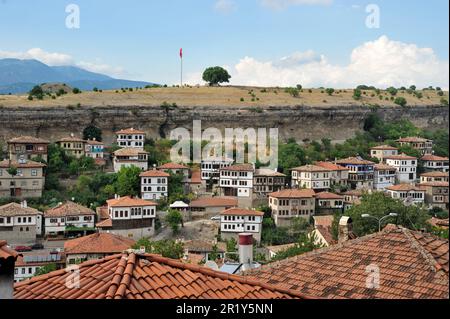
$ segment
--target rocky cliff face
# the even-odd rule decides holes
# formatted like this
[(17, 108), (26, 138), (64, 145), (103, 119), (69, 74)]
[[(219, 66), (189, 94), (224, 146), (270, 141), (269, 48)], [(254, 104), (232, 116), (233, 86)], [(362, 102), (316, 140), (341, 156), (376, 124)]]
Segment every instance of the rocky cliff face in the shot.
[(177, 127), (184, 127), (191, 130), (193, 120), (201, 120), (203, 129), (214, 127), (221, 129), (228, 128), (279, 128), (280, 139), (294, 138), (299, 142), (305, 139), (315, 140), (328, 137), (334, 141), (341, 141), (351, 137), (358, 131), (362, 130), (364, 120), (371, 112), (375, 112), (386, 120), (408, 119), (421, 128), (431, 129), (448, 128), (449, 122), (449, 108), (440, 106), (412, 107), (380, 107), (375, 109), (362, 106), (344, 107), (335, 106), (331, 107), (267, 107), (259, 109), (245, 109), (217, 107), (179, 107), (172, 109), (166, 109), (159, 107), (114, 107), (110, 106), (100, 107), (84, 107), (53, 107), (49, 108), (32, 107), (0, 108), (0, 140), (4, 141), (12, 137), (22, 135), (30, 135), (54, 140), (72, 133), (80, 136), (83, 129), (91, 123), (101, 128), (106, 143), (112, 143), (115, 138), (114, 132), (120, 129), (131, 127), (138, 128), (146, 131), (148, 136), (155, 139), (169, 135), (171, 130)]

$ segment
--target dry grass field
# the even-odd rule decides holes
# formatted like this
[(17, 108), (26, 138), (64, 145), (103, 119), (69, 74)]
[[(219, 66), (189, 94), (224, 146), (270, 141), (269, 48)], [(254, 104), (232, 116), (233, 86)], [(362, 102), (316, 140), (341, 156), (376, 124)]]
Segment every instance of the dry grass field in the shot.
[[(222, 87), (170, 87), (168, 88), (149, 88), (123, 92), (123, 91), (84, 92), (80, 94), (70, 93), (53, 99), (47, 95), (43, 100), (28, 101), (28, 95), (0, 95), (0, 107), (43, 107), (57, 107), (75, 105), (100, 107), (105, 106), (138, 106), (159, 107), (163, 102), (176, 103), (179, 107), (208, 106), (241, 107), (298, 106), (310, 106), (314, 107), (372, 105), (397, 106), (391, 99), (391, 95), (385, 91), (381, 91), (380, 96), (376, 95), (375, 91), (365, 90), (360, 101), (353, 100), (353, 89), (338, 90), (331, 96), (321, 89), (303, 89), (299, 97), (293, 97), (282, 88)], [(418, 91), (424, 95), (421, 99), (404, 91), (399, 91), (396, 97), (405, 97), (408, 106), (440, 105), (443, 98), (448, 101), (448, 92), (444, 92), (444, 96), (439, 96), (435, 90)]]

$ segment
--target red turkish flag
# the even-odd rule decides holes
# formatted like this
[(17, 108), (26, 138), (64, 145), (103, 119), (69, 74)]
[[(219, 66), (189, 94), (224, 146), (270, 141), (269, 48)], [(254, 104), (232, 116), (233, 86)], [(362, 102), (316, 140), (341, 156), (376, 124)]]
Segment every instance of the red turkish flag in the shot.
[(180, 58), (183, 58), (183, 50), (184, 49), (180, 48)]

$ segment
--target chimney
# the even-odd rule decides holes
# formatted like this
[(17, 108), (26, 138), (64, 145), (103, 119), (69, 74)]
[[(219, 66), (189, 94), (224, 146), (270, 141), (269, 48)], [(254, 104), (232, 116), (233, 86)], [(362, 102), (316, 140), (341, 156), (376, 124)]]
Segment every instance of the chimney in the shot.
[(27, 201), (25, 200), (24, 199), (21, 203), (21, 207), (23, 208), (27, 208), (28, 206), (27, 205)]
[(352, 220), (351, 218), (347, 216), (342, 216), (339, 222), (338, 242), (341, 243), (350, 240), (350, 234), (352, 231)]
[(253, 265), (253, 235), (248, 233), (242, 233), (240, 234), (239, 235), (239, 260), (240, 264), (242, 264), (241, 270), (244, 271), (251, 269)]

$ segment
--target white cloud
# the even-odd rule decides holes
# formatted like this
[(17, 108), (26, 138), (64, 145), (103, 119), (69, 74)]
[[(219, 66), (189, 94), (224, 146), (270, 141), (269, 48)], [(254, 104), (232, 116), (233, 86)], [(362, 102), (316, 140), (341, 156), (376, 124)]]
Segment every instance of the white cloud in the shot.
[(281, 10), (279, 9), (284, 9), (290, 6), (299, 5), (329, 5), (333, 3), (333, 0), (261, 0), (261, 3), (265, 6), (274, 9)]
[(214, 9), (217, 11), (222, 13), (227, 14), (235, 10), (236, 10), (237, 6), (234, 0), (218, 0), (215, 2)]
[(71, 65), (74, 62), (72, 56), (61, 53), (53, 53), (47, 52), (39, 48), (33, 48), (25, 52), (16, 52), (0, 51), (0, 58), (5, 58), (28, 59), (34, 59), (51, 66)]
[[(330, 63), (325, 56), (316, 54), (312, 51), (298, 52), (277, 61), (260, 61), (252, 57), (246, 57), (242, 59), (233, 67), (228, 69), (232, 76), (231, 84), (238, 85), (263, 86), (293, 86), (300, 83), (305, 87), (319, 87), (350, 88), (362, 84), (372, 85), (382, 88), (390, 86), (407, 86), (415, 84), (419, 87), (438, 86), (448, 89), (449, 83), (449, 62), (440, 60), (431, 48), (421, 48), (414, 44), (408, 44), (391, 40), (385, 35), (376, 40), (365, 43), (352, 51), (349, 64), (343, 66)], [(197, 73), (190, 76), (191, 84), (203, 83)]]
[(121, 67), (111, 66), (104, 63), (100, 60), (96, 60), (95, 62), (88, 62), (84, 61), (76, 62), (72, 56), (66, 54), (54, 52), (47, 52), (40, 48), (33, 48), (25, 52), (18, 52), (4, 51), (0, 50), (0, 58), (34, 59), (50, 66), (76, 66), (92, 72), (100, 73), (115, 77), (120, 77), (130, 75)]

